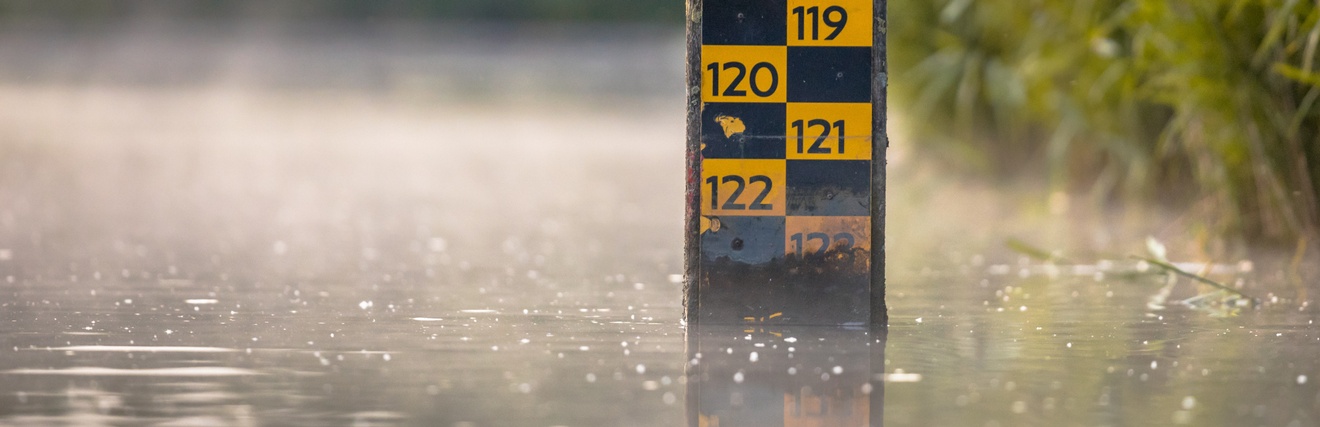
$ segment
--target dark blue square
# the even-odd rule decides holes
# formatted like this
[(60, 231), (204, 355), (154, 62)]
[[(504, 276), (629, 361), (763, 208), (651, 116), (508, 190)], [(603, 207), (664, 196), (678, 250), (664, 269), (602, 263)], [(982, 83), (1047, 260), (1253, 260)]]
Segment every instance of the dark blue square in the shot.
[[(701, 124), (702, 128), (703, 158), (720, 159), (784, 159), (786, 155), (785, 130), (786, 105), (781, 103), (707, 103), (703, 105)], [(725, 130), (720, 121), (731, 122), (735, 119), (745, 127), (744, 131), (726, 136)]]
[(711, 219), (720, 223), (718, 231), (711, 229), (701, 234), (701, 252), (703, 262), (714, 262), (722, 259), (748, 265), (766, 264), (785, 255), (785, 216), (761, 216), (751, 217), (725, 216)]
[(871, 93), (872, 49), (868, 47), (801, 47), (789, 46), (787, 50), (787, 102), (816, 102), (867, 103), (871, 102)]
[(787, 0), (705, 0), (703, 4), (702, 29), (702, 45), (762, 45), (781, 46), (787, 44)]
[(870, 212), (870, 195), (871, 161), (860, 160), (788, 160), (786, 167), (786, 212), (788, 216), (868, 216)]

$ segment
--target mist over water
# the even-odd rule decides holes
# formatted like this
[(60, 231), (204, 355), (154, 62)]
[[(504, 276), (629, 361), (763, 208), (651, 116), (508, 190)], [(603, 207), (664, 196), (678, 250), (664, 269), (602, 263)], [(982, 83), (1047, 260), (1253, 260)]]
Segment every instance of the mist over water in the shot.
[[(197, 28), (161, 25), (69, 31), (25, 27), (0, 30), (0, 76), (0, 330), (0, 425), (208, 425), (675, 426), (692, 421), (794, 425), (849, 425), (882, 419), (886, 425), (1316, 425), (1320, 407), (1316, 354), (1320, 341), (1307, 295), (1313, 271), (1264, 252), (1186, 266), (1262, 300), (1242, 306), (1186, 279), (1173, 280), (1127, 255), (1144, 255), (1146, 234), (1168, 243), (1171, 261), (1207, 261), (1178, 244), (1186, 240), (1158, 214), (1097, 212), (1064, 195), (964, 181), (921, 160), (900, 132), (890, 152), (888, 301), (891, 323), (886, 331), (775, 326), (690, 330), (681, 323), (683, 124), (682, 33), (661, 28), (302, 27)], [(1045, 262), (1003, 245), (1017, 237), (1065, 255)]]

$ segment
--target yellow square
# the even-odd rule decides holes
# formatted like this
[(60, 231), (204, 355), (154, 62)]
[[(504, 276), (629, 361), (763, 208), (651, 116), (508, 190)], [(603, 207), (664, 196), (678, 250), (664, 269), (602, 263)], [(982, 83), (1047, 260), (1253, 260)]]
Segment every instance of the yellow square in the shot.
[(787, 90), (787, 48), (783, 46), (702, 46), (702, 102), (729, 102), (770, 103), (785, 102)]
[(873, 108), (871, 104), (846, 103), (787, 103), (786, 108), (786, 158), (791, 159), (820, 160), (872, 160), (872, 130)]
[(870, 217), (813, 217), (791, 216), (786, 218), (785, 245), (786, 255), (807, 256), (824, 256), (827, 250), (847, 250), (851, 249), (870, 250)]
[(787, 37), (789, 46), (873, 46), (873, 0), (788, 0)]
[(785, 212), (785, 192), (786, 162), (781, 160), (711, 159), (706, 159), (702, 161), (701, 214), (707, 216), (783, 216)]

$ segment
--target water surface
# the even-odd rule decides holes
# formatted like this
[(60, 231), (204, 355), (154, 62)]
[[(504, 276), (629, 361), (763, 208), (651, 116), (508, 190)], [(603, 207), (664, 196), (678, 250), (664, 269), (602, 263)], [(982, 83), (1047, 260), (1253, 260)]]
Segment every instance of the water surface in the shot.
[[(1318, 425), (1320, 332), (1304, 291), (1314, 285), (1312, 268), (1260, 252), (1210, 256), (1183, 249), (1191, 239), (1152, 217), (1087, 213), (1082, 201), (963, 182), (911, 159), (900, 135), (891, 151), (888, 299), (891, 323), (887, 329), (798, 328), (774, 324), (688, 328), (681, 321), (682, 97), (663, 88), (570, 100), (503, 93), (480, 100), (411, 96), (406, 64), (455, 64), (478, 57), (473, 69), (424, 68), (486, 84), (533, 79), (515, 69), (484, 79), (482, 70), (523, 63), (589, 89), (592, 72), (554, 67), (553, 52), (582, 54), (608, 72), (614, 52), (660, 52), (661, 63), (682, 64), (673, 34), (628, 37), (586, 53), (571, 40), (501, 41), (494, 50), (453, 42), (432, 52), (423, 41), (359, 37), (329, 47), (305, 40), (262, 50), (249, 38), (207, 46), (233, 54), (235, 70), (308, 69), (315, 63), (380, 55), (393, 59), (380, 69), (351, 68), (342, 86), (311, 78), (311, 87), (235, 77), (161, 85), (90, 72), (70, 80), (28, 79), (11, 68), (1, 95), (0, 120), (0, 425), (130, 425), (723, 426), (1007, 426)], [(1207, 275), (1262, 300), (1240, 307), (1183, 278), (1176, 282), (1126, 256), (1142, 253), (1146, 233), (1168, 242), (1172, 261), (1218, 261)], [(1050, 264), (1021, 255), (1002, 243), (1012, 237), (1074, 252)], [(142, 50), (138, 34), (118, 42), (127, 62)], [(290, 65), (253, 52), (306, 51)], [(10, 35), (0, 45), (21, 47), (35, 39)], [(657, 74), (680, 81), (678, 67)], [(167, 49), (196, 42), (172, 38)]]

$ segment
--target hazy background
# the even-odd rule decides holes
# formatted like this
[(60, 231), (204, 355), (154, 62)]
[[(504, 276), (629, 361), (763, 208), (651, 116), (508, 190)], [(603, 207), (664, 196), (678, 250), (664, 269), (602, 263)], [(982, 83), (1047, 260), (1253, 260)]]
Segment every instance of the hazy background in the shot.
[[(1314, 236), (1320, 216), (1320, 132), (1315, 55), (1320, 34), (1316, 5), (1306, 2), (1262, 3), (1243, 0), (1186, 1), (1108, 0), (1074, 4), (897, 0), (890, 3), (892, 118), (919, 117), (896, 142), (946, 171), (967, 180), (1026, 187), (1046, 194), (1042, 201), (1073, 199), (1088, 210), (1161, 209), (1185, 225), (1199, 247), (1269, 246), (1297, 248), (1300, 236)], [(654, 0), (622, 2), (601, 0), (391, 1), (90, 1), (0, 1), (0, 79), (13, 86), (49, 84), (148, 87), (241, 87), (255, 91), (353, 91), (421, 102), (491, 103), (509, 99), (557, 103), (580, 98), (673, 101), (681, 94), (682, 2)]]
[[(0, 325), (0, 424), (13, 425), (606, 425), (673, 426), (685, 419), (688, 365), (681, 314), (684, 115), (682, 2), (671, 1), (0, 1)], [(1318, 264), (1313, 242), (1318, 88), (1314, 70), (1320, 15), (1313, 3), (1230, 0), (1142, 1), (896, 0), (890, 4), (891, 84), (886, 286), (891, 322), (883, 372), (918, 374), (882, 387), (888, 425), (1023, 425), (1314, 424), (1320, 409), (1314, 308), (1309, 297)], [(739, 331), (726, 337), (757, 346), (729, 352), (729, 368), (783, 372), (788, 344), (760, 331), (754, 344)], [(1155, 256), (1162, 241), (1170, 261), (1232, 287), (1233, 292), (1169, 275), (1130, 256)]]
[[(127, 228), (168, 240), (170, 227), (229, 227), (237, 237), (274, 224), (315, 224), (318, 219), (349, 228), (353, 219), (325, 208), (336, 205), (410, 217), (409, 227), (451, 227), (477, 247), (496, 248), (506, 230), (589, 213), (610, 218), (601, 227), (662, 230), (649, 249), (671, 266), (677, 263), (681, 209), (683, 5), (675, 1), (534, 0), (470, 1), (197, 1), (165, 2), (0, 1), (0, 161), (4, 246), (53, 248), (58, 235), (82, 243), (74, 224), (122, 241)], [(891, 3), (890, 240), (909, 248), (891, 257), (944, 257), (946, 236), (976, 250), (1003, 249), (1005, 239), (1023, 238), (1045, 248), (1113, 253), (1139, 249), (1148, 234), (1197, 259), (1222, 260), (1278, 251), (1305, 257), (1315, 226), (1317, 90), (1312, 81), (1318, 30), (1314, 5), (1299, 3), (1103, 1), (1072, 5), (900, 0)], [(391, 203), (407, 201), (430, 213), (407, 214)], [(1201, 37), (1231, 26), (1233, 38)], [(35, 253), (10, 248), (11, 259)], [(601, 202), (596, 192), (624, 202)]]

